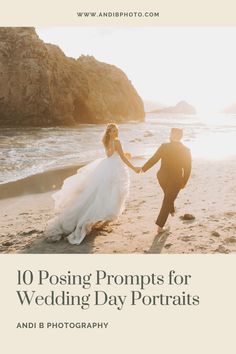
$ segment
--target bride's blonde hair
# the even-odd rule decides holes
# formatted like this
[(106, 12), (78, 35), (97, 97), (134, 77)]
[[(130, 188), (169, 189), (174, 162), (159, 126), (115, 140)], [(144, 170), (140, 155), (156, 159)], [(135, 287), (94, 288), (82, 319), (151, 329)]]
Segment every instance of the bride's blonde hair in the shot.
[(104, 146), (107, 150), (108, 144), (109, 146), (110, 137), (110, 133), (113, 128), (116, 128), (118, 131), (118, 129), (117, 125), (113, 123), (109, 123), (106, 128), (102, 141), (104, 145)]

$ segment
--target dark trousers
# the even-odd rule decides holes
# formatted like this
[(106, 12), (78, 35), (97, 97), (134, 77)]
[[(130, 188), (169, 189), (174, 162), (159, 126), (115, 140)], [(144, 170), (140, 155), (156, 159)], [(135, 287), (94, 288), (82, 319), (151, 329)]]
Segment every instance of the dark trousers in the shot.
[(156, 224), (161, 227), (165, 227), (164, 226), (168, 218), (169, 214), (175, 211), (174, 204), (176, 198), (181, 188), (180, 187), (179, 183), (169, 183), (167, 184), (163, 183), (159, 180), (160, 185), (164, 193), (164, 196), (161, 208), (157, 219)]

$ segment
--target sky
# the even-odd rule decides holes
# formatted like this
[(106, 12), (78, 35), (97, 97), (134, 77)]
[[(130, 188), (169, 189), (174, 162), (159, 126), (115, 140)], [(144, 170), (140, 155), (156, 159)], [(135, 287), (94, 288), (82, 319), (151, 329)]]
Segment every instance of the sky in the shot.
[(59, 45), (66, 55), (77, 58), (81, 55), (92, 55), (98, 60), (115, 65), (123, 70), (132, 82), (141, 97), (145, 100), (150, 100), (169, 105), (175, 104), (180, 100), (185, 100), (194, 105), (200, 113), (217, 112), (236, 102), (236, 28), (230, 27), (211, 27), (207, 28), (201, 27), (136, 27), (99, 27), (95, 28), (87, 27), (48, 27), (46, 28), (36, 28), (37, 33), (44, 41)]

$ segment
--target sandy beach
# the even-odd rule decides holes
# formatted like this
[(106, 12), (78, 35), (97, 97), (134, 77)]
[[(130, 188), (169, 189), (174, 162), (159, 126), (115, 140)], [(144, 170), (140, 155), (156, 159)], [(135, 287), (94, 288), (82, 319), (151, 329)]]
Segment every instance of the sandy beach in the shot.
[[(235, 181), (236, 159), (226, 159), (224, 160), (194, 160), (191, 178), (186, 188), (180, 193), (176, 203), (177, 212), (175, 217), (169, 217), (167, 225), (171, 228), (161, 236), (156, 236), (156, 228), (155, 221), (162, 199), (162, 192), (157, 183), (156, 177), (157, 165), (145, 174), (137, 175), (131, 171), (131, 188), (125, 211), (118, 221), (102, 228), (96, 228), (86, 238), (80, 246), (71, 245), (65, 240), (55, 243), (47, 243), (43, 236), (43, 230), (48, 219), (54, 215), (51, 192), (24, 195), (0, 200), (0, 228), (1, 232), (0, 247), (0, 253), (103, 253), (193, 253), (236, 253), (236, 186)], [(190, 221), (180, 219), (185, 214), (193, 214), (195, 219)]]

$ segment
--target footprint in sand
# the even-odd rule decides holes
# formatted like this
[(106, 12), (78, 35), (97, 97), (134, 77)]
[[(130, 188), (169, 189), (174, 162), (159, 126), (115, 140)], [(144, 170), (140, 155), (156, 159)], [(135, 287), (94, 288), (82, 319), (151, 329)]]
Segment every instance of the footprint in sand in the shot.
[(107, 232), (101, 231), (103, 232), (99, 232), (99, 235), (102, 236), (107, 236)]
[(189, 241), (193, 240), (193, 238), (189, 236), (185, 236), (180, 239), (185, 242), (189, 242)]
[(2, 247), (3, 246), (9, 247), (13, 245), (13, 242), (7, 241), (6, 241), (2, 243)]
[(168, 249), (174, 244), (171, 243), (169, 243), (164, 246), (167, 250)]
[(224, 254), (230, 253), (230, 250), (229, 250), (222, 245), (221, 245), (216, 249), (215, 248), (214, 253), (226, 253)]
[(206, 247), (204, 246), (200, 246), (202, 245), (198, 246), (198, 249), (202, 250), (206, 250)]
[(212, 231), (211, 235), (215, 237), (220, 237), (220, 234), (216, 231)]
[(236, 212), (230, 212), (232, 211), (228, 212), (227, 212), (223, 214), (229, 217), (232, 217), (236, 215)]
[(192, 221), (196, 219), (194, 215), (190, 214), (185, 214), (179, 217), (179, 218), (184, 221)]
[(236, 243), (236, 238), (234, 237), (228, 237), (230, 238), (226, 238), (224, 241), (224, 243)]
[(20, 233), (20, 236), (29, 236), (35, 233), (39, 233), (37, 234), (44, 232), (36, 229), (33, 229), (31, 230)]

